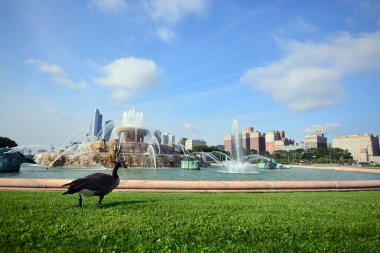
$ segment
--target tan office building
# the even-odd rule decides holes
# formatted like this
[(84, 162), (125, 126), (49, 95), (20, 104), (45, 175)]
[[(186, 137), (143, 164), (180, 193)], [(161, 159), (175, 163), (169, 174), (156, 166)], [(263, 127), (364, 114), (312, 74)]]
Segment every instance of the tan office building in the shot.
[(202, 140), (199, 140), (189, 139), (185, 141), (185, 150), (191, 150), (195, 147), (200, 146), (206, 146), (206, 141)]
[(306, 149), (314, 148), (327, 147), (327, 139), (324, 135), (324, 132), (322, 131), (315, 131), (314, 135), (310, 135), (306, 136), (304, 140), (305, 148)]
[(333, 138), (332, 144), (333, 148), (338, 148), (349, 151), (353, 157), (354, 160), (358, 162), (372, 162), (370, 161), (378, 162), (380, 153), (379, 146), (379, 141), (378, 136), (374, 136), (373, 134), (366, 134), (362, 135), (353, 135), (337, 137)]
[(232, 153), (233, 139), (233, 135), (226, 135), (224, 138), (224, 151)]

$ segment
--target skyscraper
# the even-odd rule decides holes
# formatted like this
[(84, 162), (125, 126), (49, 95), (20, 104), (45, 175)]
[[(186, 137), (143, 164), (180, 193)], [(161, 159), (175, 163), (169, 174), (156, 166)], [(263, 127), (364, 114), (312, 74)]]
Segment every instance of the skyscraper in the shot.
[(114, 122), (112, 120), (108, 120), (106, 121), (105, 121), (103, 129), (103, 139), (104, 139), (108, 142), (110, 139), (112, 132), (114, 128)]
[(93, 116), (92, 127), (93, 125), (93, 132), (91, 134), (96, 137), (101, 133), (102, 129), (102, 113), (101, 115), (98, 109), (95, 109)]
[(158, 144), (161, 144), (161, 132), (159, 130), (155, 130), (153, 136), (154, 134), (154, 136), (157, 140)]

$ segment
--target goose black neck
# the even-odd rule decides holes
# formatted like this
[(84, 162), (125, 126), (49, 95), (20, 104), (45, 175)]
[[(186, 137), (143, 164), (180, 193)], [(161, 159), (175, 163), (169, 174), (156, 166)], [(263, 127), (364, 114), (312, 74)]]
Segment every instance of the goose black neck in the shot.
[(118, 179), (119, 178), (118, 173), (118, 169), (120, 168), (121, 164), (120, 163), (116, 163), (115, 167), (113, 169), (112, 175), (114, 179)]

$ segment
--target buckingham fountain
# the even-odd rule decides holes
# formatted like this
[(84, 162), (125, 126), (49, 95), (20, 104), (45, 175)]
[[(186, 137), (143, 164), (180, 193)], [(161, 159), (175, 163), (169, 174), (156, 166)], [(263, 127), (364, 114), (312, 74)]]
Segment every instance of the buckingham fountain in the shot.
[(92, 167), (101, 165), (102, 167), (112, 168), (117, 160), (121, 160), (127, 163), (131, 167), (151, 168), (164, 167), (180, 167), (182, 156), (175, 152), (174, 146), (170, 145), (160, 144), (155, 136), (148, 130), (144, 121), (143, 113), (138, 112), (133, 108), (128, 111), (124, 111), (121, 123), (112, 130), (111, 138), (108, 142), (104, 139), (94, 140), (94, 138), (87, 138), (83, 141), (72, 141), (68, 148), (62, 149), (58, 152), (51, 153), (47, 152), (38, 154), (35, 159), (37, 163), (48, 167), (55, 167), (59, 166), (70, 167)]

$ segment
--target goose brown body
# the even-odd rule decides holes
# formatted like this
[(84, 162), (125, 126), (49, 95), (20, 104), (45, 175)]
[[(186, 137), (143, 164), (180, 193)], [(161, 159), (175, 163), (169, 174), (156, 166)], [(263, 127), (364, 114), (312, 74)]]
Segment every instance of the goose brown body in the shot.
[(122, 166), (127, 168), (127, 165), (123, 162), (117, 162), (113, 170), (112, 175), (101, 173), (95, 173), (87, 176), (83, 178), (76, 179), (69, 183), (62, 186), (69, 186), (68, 190), (62, 194), (72, 194), (79, 193), (79, 207), (83, 206), (82, 205), (82, 194), (86, 196), (99, 196), (99, 205), (106, 194), (111, 192), (119, 185), (120, 179), (118, 175), (118, 169)]

